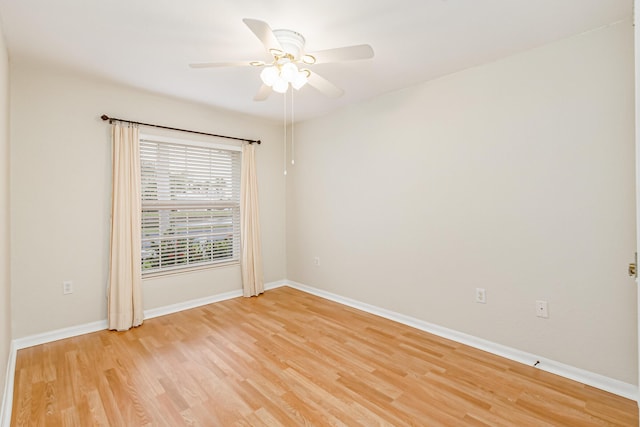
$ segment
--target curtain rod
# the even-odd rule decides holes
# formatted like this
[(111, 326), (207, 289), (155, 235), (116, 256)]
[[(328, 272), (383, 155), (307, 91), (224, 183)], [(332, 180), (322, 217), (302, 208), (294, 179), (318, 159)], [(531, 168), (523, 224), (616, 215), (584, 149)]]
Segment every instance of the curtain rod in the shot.
[(115, 121), (116, 121), (139, 125), (159, 128), (164, 129), (184, 132), (197, 134), (217, 137), (242, 141), (248, 142), (250, 144), (256, 143), (261, 144), (261, 140), (253, 140), (235, 137), (215, 134), (196, 131), (176, 128), (153, 124), (151, 124), (127, 120), (110, 117), (105, 114), (101, 116), (102, 121), (106, 121), (108, 120), (111, 125)]

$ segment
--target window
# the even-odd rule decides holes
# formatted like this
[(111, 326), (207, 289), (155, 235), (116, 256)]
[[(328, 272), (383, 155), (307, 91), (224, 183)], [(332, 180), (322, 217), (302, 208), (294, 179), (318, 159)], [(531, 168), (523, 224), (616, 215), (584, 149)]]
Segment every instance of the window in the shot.
[(193, 267), (238, 261), (240, 240), (240, 148), (140, 135), (140, 148), (142, 199), (142, 274), (171, 271)]

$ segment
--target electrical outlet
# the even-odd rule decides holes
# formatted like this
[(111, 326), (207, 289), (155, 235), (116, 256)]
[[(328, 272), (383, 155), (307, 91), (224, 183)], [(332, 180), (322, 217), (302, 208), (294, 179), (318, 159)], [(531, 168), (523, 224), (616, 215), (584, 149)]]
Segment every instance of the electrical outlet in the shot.
[(486, 304), (486, 292), (484, 288), (476, 288), (476, 295), (475, 300), (477, 303), (481, 303)]
[(64, 281), (63, 284), (63, 294), (72, 294), (73, 292), (73, 282), (71, 281)]
[(548, 309), (548, 305), (547, 301), (537, 300), (536, 303), (536, 316), (539, 317), (544, 318), (548, 318), (549, 316)]
[(320, 259), (317, 255), (316, 258), (315, 256), (313, 262), (315, 266), (320, 266)]

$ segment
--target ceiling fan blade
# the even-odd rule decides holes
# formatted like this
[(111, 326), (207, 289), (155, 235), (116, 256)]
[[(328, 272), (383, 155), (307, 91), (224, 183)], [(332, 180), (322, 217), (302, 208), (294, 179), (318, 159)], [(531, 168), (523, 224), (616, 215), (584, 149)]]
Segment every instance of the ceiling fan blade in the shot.
[(266, 22), (258, 20), (246, 18), (242, 20), (257, 37), (263, 44), (268, 52), (272, 49), (276, 49), (280, 51), (283, 51), (282, 47), (270, 27)]
[(193, 63), (189, 64), (189, 68), (216, 68), (227, 67), (246, 66), (250, 66), (250, 61), (231, 61), (229, 62), (222, 62), (200, 63)]
[(367, 59), (372, 58), (374, 54), (373, 48), (369, 45), (364, 44), (358, 45), (323, 50), (309, 53), (312, 56), (316, 58), (316, 63), (324, 63), (344, 61)]
[(267, 99), (271, 93), (272, 92), (272, 88), (268, 86), (263, 84), (260, 88), (257, 93), (254, 97), (254, 101), (263, 101)]
[(344, 91), (316, 73), (310, 72), (308, 79), (308, 84), (318, 90), (318, 91), (331, 98), (337, 98), (343, 95)]

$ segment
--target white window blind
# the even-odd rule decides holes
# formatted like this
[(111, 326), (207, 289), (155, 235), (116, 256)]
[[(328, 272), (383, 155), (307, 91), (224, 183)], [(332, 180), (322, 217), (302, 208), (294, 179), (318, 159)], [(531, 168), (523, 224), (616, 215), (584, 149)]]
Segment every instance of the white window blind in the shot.
[(170, 271), (204, 265), (235, 261), (239, 260), (240, 232), (240, 162), (241, 154), (234, 146), (228, 149), (197, 143), (141, 137), (140, 146), (142, 197), (142, 274)]

